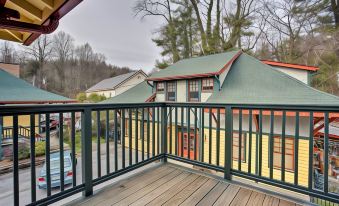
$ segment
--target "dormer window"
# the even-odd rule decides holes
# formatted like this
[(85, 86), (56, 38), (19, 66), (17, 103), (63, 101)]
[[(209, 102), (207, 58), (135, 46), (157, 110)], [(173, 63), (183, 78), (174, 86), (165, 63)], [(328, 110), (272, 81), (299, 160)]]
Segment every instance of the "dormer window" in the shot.
[(166, 100), (169, 101), (176, 101), (176, 83), (174, 82), (167, 82), (166, 87)]
[(202, 91), (205, 92), (212, 92), (214, 87), (214, 79), (212, 78), (206, 78), (202, 79)]
[(199, 100), (199, 81), (197, 80), (189, 80), (188, 90), (189, 88), (188, 95), (188, 101), (191, 102), (198, 102)]
[(160, 82), (156, 84), (156, 91), (159, 92), (164, 92), (164, 87), (165, 89), (164, 84), (164, 82)]

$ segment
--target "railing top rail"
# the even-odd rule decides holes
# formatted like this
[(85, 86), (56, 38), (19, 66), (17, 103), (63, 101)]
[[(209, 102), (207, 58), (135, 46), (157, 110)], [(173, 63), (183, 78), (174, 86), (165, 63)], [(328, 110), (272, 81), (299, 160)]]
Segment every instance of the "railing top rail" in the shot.
[(86, 109), (90, 109), (94, 111), (100, 110), (115, 109), (134, 108), (157, 107), (167, 106), (168, 107), (195, 107), (199, 108), (203, 107), (212, 108), (221, 108), (230, 107), (233, 109), (247, 109), (270, 110), (280, 110), (303, 111), (308, 111), (331, 112), (339, 112), (339, 105), (330, 105), (304, 104), (300, 105), (290, 104), (291, 105), (286, 104), (282, 105), (276, 104), (229, 104), (214, 103), (194, 102), (147, 102), (145, 103), (112, 103), (106, 104), (99, 103), (69, 104), (54, 104), (50, 105), (46, 104), (34, 105), (0, 105), (0, 115), (2, 116), (19, 114), (46, 113), (71, 112), (80, 112)]

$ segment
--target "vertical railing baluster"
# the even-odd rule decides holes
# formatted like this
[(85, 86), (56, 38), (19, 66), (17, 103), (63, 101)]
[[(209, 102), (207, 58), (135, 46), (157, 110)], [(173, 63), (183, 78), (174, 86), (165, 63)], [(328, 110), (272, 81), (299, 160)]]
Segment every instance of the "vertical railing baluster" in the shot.
[(178, 109), (176, 105), (175, 108), (175, 155), (178, 155)]
[(152, 157), (156, 156), (155, 155), (155, 114), (156, 116), (155, 111), (156, 113), (155, 107), (152, 107)]
[(197, 109), (195, 106), (194, 111), (194, 116), (195, 114), (194, 123), (194, 160), (197, 160), (197, 143), (198, 139), (197, 136), (197, 121), (198, 117), (197, 113)]
[(109, 174), (110, 172), (110, 155), (109, 138), (109, 128), (110, 130), (109, 121), (109, 110), (106, 110), (106, 132), (105, 136), (106, 146), (106, 174)]
[(150, 157), (150, 109), (148, 106), (147, 111), (147, 159), (151, 158)]
[(13, 119), (13, 161), (13, 191), (14, 201), (14, 205), (17, 206), (19, 205), (19, 158), (18, 137), (19, 139), (18, 130), (18, 116), (14, 114)]
[(220, 108), (217, 108), (217, 118), (216, 133), (216, 163), (218, 167), (220, 163)]
[(252, 109), (249, 109), (249, 145), (248, 160), (248, 173), (252, 173), (251, 167), (252, 163)]
[(118, 169), (118, 133), (119, 135), (118, 126), (118, 112), (115, 108), (114, 113), (114, 167), (116, 172)]
[(172, 107), (169, 107), (169, 154), (173, 154), (172, 151)]
[(59, 141), (60, 159), (60, 190), (63, 191), (64, 191), (64, 180), (65, 176), (64, 171), (64, 156), (63, 137), (64, 139), (63, 130), (63, 112), (59, 113)]
[(258, 160), (259, 158), (258, 170), (259, 176), (262, 176), (262, 160), (263, 162), (262, 157), (262, 111), (260, 108), (259, 113), (259, 150), (258, 148), (259, 152), (259, 156)]
[(141, 145), (141, 149), (142, 161), (144, 161), (144, 145), (145, 147), (144, 142), (144, 116), (145, 108), (143, 108), (141, 109), (142, 113), (141, 116), (140, 131)]
[(184, 142), (184, 107), (181, 107), (181, 133), (180, 144), (181, 142), (180, 149), (180, 153), (181, 157), (184, 157), (184, 144), (183, 146)]
[(282, 150), (281, 152), (282, 154), (281, 159), (282, 157), (281, 166), (281, 181), (284, 182), (285, 182), (285, 165), (286, 149), (286, 118), (286, 112), (284, 109), (282, 119), (282, 134), (281, 145)]
[(126, 130), (125, 117), (125, 109), (122, 109), (121, 112), (121, 125), (120, 129), (121, 131), (121, 135), (120, 139), (121, 137), (122, 153), (122, 169), (126, 168), (125, 167), (125, 160), (126, 162), (125, 153), (125, 134)]
[(101, 145), (100, 141), (101, 135), (101, 130), (100, 115), (100, 111), (98, 111), (96, 112), (97, 116), (97, 122), (96, 120), (97, 124), (97, 167), (98, 177), (101, 177)]
[(45, 144), (45, 149), (46, 173), (46, 177), (47, 191), (47, 195), (48, 197), (51, 196), (51, 179), (50, 162), (50, 124), (49, 126), (50, 118), (50, 114), (46, 114), (45, 117), (45, 133), (46, 131), (45, 139), (46, 137)]
[(160, 153), (160, 146), (161, 148), (160, 141), (160, 109), (161, 108), (157, 107), (157, 155), (161, 154)]
[(186, 108), (187, 116), (186, 115), (187, 123), (187, 157), (188, 159), (192, 158), (190, 156), (191, 146), (190, 141), (191, 143), (190, 131), (191, 133), (190, 122), (190, 107), (188, 107)]
[(224, 157), (225, 161), (224, 178), (228, 180), (231, 180), (231, 176), (232, 160), (232, 153), (233, 125), (233, 115), (232, 108), (228, 106), (229, 107), (225, 107), (225, 146), (224, 144), (225, 152)]
[(31, 202), (35, 202), (36, 200), (36, 180), (35, 157), (35, 114), (31, 114), (30, 117), (30, 152), (31, 170)]
[(129, 109), (128, 114), (129, 112), (129, 130), (128, 134), (129, 138), (129, 166), (133, 165), (132, 164), (133, 157), (132, 156), (132, 109)]
[(328, 179), (329, 161), (329, 113), (327, 112), (325, 112), (324, 117), (324, 193), (327, 194), (328, 192)]
[(85, 110), (81, 112), (81, 150), (82, 156), (81, 154), (82, 160), (82, 181), (84, 184), (84, 188), (85, 186), (83, 193), (84, 196), (89, 196), (93, 194), (93, 188), (92, 181), (93, 177), (92, 170), (92, 142), (91, 138), (92, 134), (92, 117), (91, 115), (92, 113), (90, 109), (83, 109)]
[(274, 132), (274, 112), (272, 109), (270, 112), (270, 127), (269, 144), (269, 169), (270, 167), (269, 174), (269, 178), (272, 179), (273, 179), (273, 164), (274, 156), (273, 158), (274, 152), (273, 154), (274, 148), (274, 136), (273, 138)]
[(213, 163), (212, 162), (212, 108), (209, 108), (209, 146), (208, 144), (209, 148), (209, 164)]
[(238, 135), (238, 170), (241, 171), (241, 167), (242, 153), (242, 109), (239, 109), (239, 123), (238, 128), (239, 126), (238, 130), (239, 128)]
[(204, 110), (205, 108), (204, 107), (200, 108), (201, 110), (201, 133), (200, 137), (201, 141), (200, 140), (201, 148), (201, 162), (204, 162), (204, 150), (205, 142), (204, 140), (205, 136), (204, 132), (205, 126), (205, 114)]
[(299, 155), (299, 113), (297, 110), (295, 120), (295, 129), (294, 148), (294, 161), (295, 165), (294, 172), (294, 184), (297, 185), (298, 185), (298, 178), (299, 172), (298, 167)]
[(135, 109), (135, 163), (138, 163), (138, 150), (139, 152), (138, 143), (138, 109)]
[(73, 183), (72, 181), (73, 187), (76, 186), (76, 166), (77, 162), (76, 159), (76, 155), (75, 138), (76, 129), (75, 126), (75, 112), (72, 112), (71, 115), (71, 143), (72, 159), (72, 163)]
[(314, 142), (313, 131), (314, 127), (313, 122), (313, 112), (310, 112), (309, 119), (309, 151), (308, 174), (308, 188), (310, 192), (313, 188), (313, 155), (313, 140)]

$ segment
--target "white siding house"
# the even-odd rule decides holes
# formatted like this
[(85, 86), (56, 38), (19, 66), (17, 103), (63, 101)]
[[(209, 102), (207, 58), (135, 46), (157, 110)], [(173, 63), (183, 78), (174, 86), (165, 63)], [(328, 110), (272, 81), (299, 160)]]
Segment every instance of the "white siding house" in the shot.
[(122, 93), (142, 82), (144, 81), (147, 76), (142, 70), (137, 70), (139, 71), (136, 71), (124, 74), (103, 80), (86, 90), (86, 95), (87, 97), (92, 94), (95, 93), (99, 95), (103, 95), (107, 98), (113, 97)]

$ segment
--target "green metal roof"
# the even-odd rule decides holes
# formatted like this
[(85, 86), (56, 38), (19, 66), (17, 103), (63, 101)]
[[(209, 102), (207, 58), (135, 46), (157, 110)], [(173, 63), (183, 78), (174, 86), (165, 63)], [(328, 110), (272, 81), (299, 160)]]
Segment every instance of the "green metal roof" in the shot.
[(197, 77), (206, 75), (207, 76), (212, 76), (217, 74), (221, 70), (235, 59), (242, 51), (236, 50), (238, 51), (234, 51), (216, 54), (205, 56), (181, 60), (174, 64), (151, 75), (148, 80), (160, 81), (166, 79), (180, 79)]
[(118, 95), (108, 99), (101, 102), (99, 103), (138, 103), (145, 102), (148, 98), (152, 96), (152, 88), (150, 85), (149, 86), (145, 80), (144, 82), (142, 82), (128, 90)]
[(11, 104), (34, 103), (59, 103), (74, 102), (74, 100), (43, 90), (37, 88), (25, 81), (16, 77), (1, 69), (0, 70), (0, 104)]
[(318, 104), (327, 105), (339, 105), (339, 97), (317, 90), (290, 76), (282, 72), (278, 71), (254, 58), (244, 53), (233, 63), (233, 64), (225, 79), (220, 92), (216, 92), (209, 98), (207, 102), (214, 103), (226, 103), (249, 104), (281, 104), (285, 105), (292, 104), (299, 104), (314, 105)]

